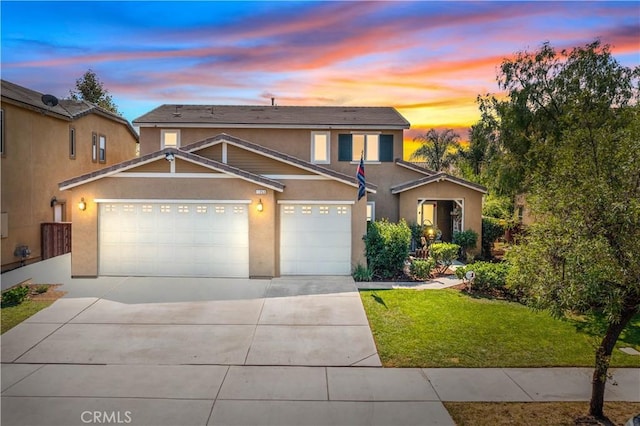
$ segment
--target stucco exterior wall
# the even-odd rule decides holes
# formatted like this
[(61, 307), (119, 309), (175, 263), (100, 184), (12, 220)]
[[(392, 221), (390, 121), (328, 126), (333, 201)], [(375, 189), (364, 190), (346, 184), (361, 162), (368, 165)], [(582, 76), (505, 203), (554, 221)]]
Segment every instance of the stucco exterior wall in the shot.
[[(178, 179), (166, 178), (119, 178), (111, 177), (88, 183), (71, 190), (75, 207), (82, 197), (87, 204), (87, 210), (81, 211), (75, 208), (73, 215), (72, 276), (95, 276), (99, 275), (98, 232), (99, 205), (93, 200), (100, 199), (138, 199), (162, 201), (168, 199), (176, 200), (181, 199), (190, 200), (194, 199), (211, 200), (252, 200), (249, 206), (250, 276), (274, 276), (274, 250), (261, 250), (257, 241), (266, 242), (273, 241), (275, 209), (266, 207), (273, 204), (273, 190), (267, 189), (267, 195), (256, 195), (255, 190), (265, 188), (240, 179), (230, 179), (210, 180), (182, 178)], [(257, 212), (255, 206), (260, 198), (265, 206), (264, 212)]]
[[(180, 128), (181, 147), (224, 133), (297, 157), (306, 161), (311, 161), (311, 139), (312, 131), (319, 130), (314, 128), (300, 129), (245, 129), (223, 128)], [(376, 201), (376, 218), (387, 218), (392, 221), (398, 221), (398, 203), (397, 196), (391, 194), (390, 187), (422, 176), (419, 173), (399, 167), (393, 162), (379, 162), (377, 163), (366, 163), (365, 168), (367, 181), (378, 186), (377, 194), (369, 194), (369, 201)], [(357, 162), (338, 161), (338, 135), (359, 132), (368, 133), (372, 130), (344, 129), (330, 129), (330, 163), (320, 165), (332, 169), (350, 176), (356, 176)], [(141, 155), (161, 150), (161, 128), (143, 127), (140, 130), (140, 141)], [(403, 130), (380, 130), (380, 134), (394, 134), (394, 159), (401, 159), (403, 155)], [(213, 154), (204, 149), (201, 154), (219, 160)]]
[(416, 222), (416, 208), (419, 199), (440, 200), (449, 200), (455, 198), (464, 200), (464, 219), (463, 230), (472, 229), (478, 234), (478, 243), (475, 249), (469, 251), (477, 255), (480, 251), (480, 244), (482, 233), (482, 223), (481, 219), (482, 203), (483, 194), (475, 190), (447, 181), (441, 181), (432, 183), (400, 193), (400, 217), (410, 222)]
[[(83, 197), (88, 207), (84, 212), (74, 208), (73, 215), (72, 276), (99, 276), (98, 230), (99, 226), (99, 205), (93, 200), (100, 199), (140, 199), (161, 201), (166, 199), (239, 200), (251, 200), (249, 207), (249, 273), (251, 277), (270, 277), (279, 275), (279, 235), (280, 209), (277, 200), (320, 200), (342, 202), (349, 202), (355, 198), (355, 188), (335, 181), (319, 181), (289, 180), (285, 181), (286, 189), (283, 194), (240, 179), (230, 178), (218, 179), (164, 178), (124, 178), (110, 177), (82, 185), (68, 191), (74, 207)], [(366, 231), (366, 203), (360, 202), (352, 207), (352, 263), (364, 263), (364, 248), (362, 237)], [(265, 208), (259, 213), (255, 207), (260, 199)], [(266, 189), (266, 194), (256, 195), (256, 189)]]
[[(4, 118), (6, 154), (1, 158), (1, 210), (8, 215), (8, 236), (1, 240), (2, 270), (18, 265), (20, 259), (14, 256), (16, 245), (28, 245), (31, 251), (30, 261), (39, 260), (41, 255), (40, 223), (54, 221), (54, 214), (51, 199), (56, 196), (58, 203), (64, 203), (65, 220), (70, 222), (72, 205), (66, 192), (62, 192), (57, 188), (60, 181), (132, 158), (136, 152), (136, 139), (124, 125), (94, 114), (89, 114), (73, 121), (68, 121), (37, 112), (6, 102), (2, 102)], [(92, 132), (105, 135), (107, 139), (106, 163), (92, 163), (91, 158)], [(76, 156), (73, 160), (69, 155), (69, 131), (73, 127), (76, 133)]]

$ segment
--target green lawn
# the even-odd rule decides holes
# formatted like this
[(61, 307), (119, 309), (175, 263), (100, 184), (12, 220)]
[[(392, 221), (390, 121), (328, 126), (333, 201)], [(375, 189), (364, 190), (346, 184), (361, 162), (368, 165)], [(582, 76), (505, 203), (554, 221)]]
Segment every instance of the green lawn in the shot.
[(23, 303), (18, 305), (9, 307), (4, 307), (0, 310), (1, 316), (1, 332), (2, 334), (36, 313), (52, 304), (54, 300), (44, 301), (35, 301), (26, 299)]
[[(556, 320), (544, 312), (537, 312), (517, 303), (479, 298), (475, 298), (455, 290), (380, 290), (360, 292), (383, 366), (391, 367), (500, 367), (593, 366), (594, 352), (598, 339), (588, 332), (584, 323), (577, 320)], [(619, 338), (618, 347), (633, 347), (640, 351), (640, 314)], [(639, 367), (640, 357), (625, 354), (615, 349), (611, 366)]]

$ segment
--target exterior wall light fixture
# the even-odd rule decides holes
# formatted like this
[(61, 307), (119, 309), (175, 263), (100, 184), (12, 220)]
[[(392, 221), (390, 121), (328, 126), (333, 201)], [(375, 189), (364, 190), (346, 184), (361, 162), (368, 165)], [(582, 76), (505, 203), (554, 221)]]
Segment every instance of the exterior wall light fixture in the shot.
[(262, 212), (264, 209), (263, 203), (262, 202), (260, 198), (259, 201), (256, 207), (256, 208), (258, 212)]
[(85, 211), (87, 206), (86, 207), (86, 203), (84, 199), (85, 198), (81, 198), (81, 200), (78, 204), (78, 207), (80, 211)]

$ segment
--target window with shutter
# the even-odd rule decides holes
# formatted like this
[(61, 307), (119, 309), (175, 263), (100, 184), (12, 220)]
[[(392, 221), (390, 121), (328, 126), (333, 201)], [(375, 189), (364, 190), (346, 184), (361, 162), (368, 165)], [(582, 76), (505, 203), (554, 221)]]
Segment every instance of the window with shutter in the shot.
[(352, 161), (352, 134), (338, 134), (338, 161)]
[(380, 145), (379, 150), (379, 157), (381, 162), (391, 162), (394, 160), (393, 155), (393, 134), (384, 134), (380, 135), (379, 142)]

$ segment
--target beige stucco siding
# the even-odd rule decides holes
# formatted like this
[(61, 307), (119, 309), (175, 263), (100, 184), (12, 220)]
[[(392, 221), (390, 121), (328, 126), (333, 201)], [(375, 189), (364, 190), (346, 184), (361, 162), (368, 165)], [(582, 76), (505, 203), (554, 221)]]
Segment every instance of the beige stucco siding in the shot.
[[(417, 204), (420, 199), (437, 200), (464, 199), (464, 230), (471, 229), (478, 233), (478, 242), (481, 241), (482, 230), (481, 215), (483, 194), (470, 188), (447, 181), (441, 181), (432, 183), (403, 192), (399, 194), (400, 210), (400, 217), (410, 222), (416, 222), (416, 210)], [(478, 243), (476, 249), (470, 252), (477, 254), (480, 250), (480, 244)]]
[[(9, 235), (1, 240), (1, 253), (3, 270), (18, 264), (20, 259), (13, 256), (16, 245), (28, 245), (31, 250), (31, 260), (38, 260), (41, 255), (40, 227), (42, 222), (50, 222), (54, 219), (51, 199), (55, 196), (59, 203), (63, 203), (67, 222), (71, 219), (71, 206), (68, 193), (58, 190), (58, 183), (66, 179), (135, 157), (137, 141), (124, 125), (94, 114), (89, 114), (73, 121), (56, 118), (2, 101), (4, 115), (6, 155), (1, 158), (2, 189), (1, 193), (2, 212), (8, 212)], [(107, 136), (106, 163), (91, 162), (91, 136), (93, 132)], [(69, 129), (74, 127), (76, 136), (76, 155), (74, 160), (69, 155)]]
[[(100, 180), (88, 183), (72, 190), (74, 206), (84, 197), (88, 208), (84, 211), (74, 210), (73, 221), (72, 276), (95, 276), (99, 275), (98, 254), (98, 226), (99, 207), (96, 199), (141, 199), (161, 202), (165, 200), (192, 200), (196, 199), (205, 201), (228, 200), (252, 200), (249, 206), (250, 276), (274, 276), (274, 250), (262, 250), (258, 244), (254, 247), (254, 242), (273, 242), (275, 229), (273, 222), (274, 209), (266, 207), (273, 203), (273, 191), (267, 188), (267, 195), (256, 195), (254, 190), (263, 188), (256, 184), (239, 179), (141, 178), (105, 178)], [(260, 198), (265, 206), (264, 212), (258, 212), (255, 206)]]

